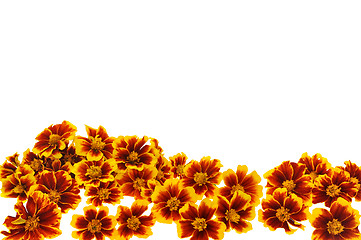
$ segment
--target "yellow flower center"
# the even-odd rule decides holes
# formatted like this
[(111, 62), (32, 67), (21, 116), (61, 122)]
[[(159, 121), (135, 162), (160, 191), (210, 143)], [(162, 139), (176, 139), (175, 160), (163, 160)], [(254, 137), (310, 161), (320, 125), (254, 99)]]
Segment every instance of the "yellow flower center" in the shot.
[(91, 168), (87, 169), (87, 173), (91, 179), (96, 179), (101, 177), (102, 175), (102, 171), (100, 166), (91, 166), (89, 167)]
[(137, 152), (132, 151), (127, 157), (127, 161), (128, 161), (133, 164), (135, 163), (139, 163), (139, 159), (140, 160)]
[(25, 187), (20, 184), (16, 186), (13, 190), (14, 193), (20, 194), (25, 191)]
[(238, 184), (233, 186), (232, 185), (231, 194), (235, 194), (234, 193), (239, 191), (241, 192), (244, 192), (244, 190), (243, 186), (242, 186)]
[(194, 174), (194, 180), (197, 184), (201, 186), (202, 185), (206, 183), (207, 181), (207, 174), (208, 173), (198, 172)]
[(236, 223), (238, 223), (240, 219), (240, 215), (238, 214), (237, 213), (235, 209), (229, 209), (231, 210), (227, 210), (226, 213), (225, 219), (228, 221)]
[(97, 192), (98, 198), (102, 200), (107, 199), (109, 198), (109, 194), (110, 194), (109, 190), (104, 188), (100, 188)]
[(87, 230), (92, 233), (101, 232), (102, 226), (101, 222), (99, 221), (101, 220), (96, 219), (92, 219), (92, 221), (88, 223)]
[(164, 178), (164, 172), (159, 169), (156, 177), (157, 180), (162, 180), (160, 179)]
[(296, 186), (296, 185), (293, 180), (285, 180), (282, 184), (282, 186), (286, 188), (288, 192), (292, 191)]
[(38, 172), (42, 170), (42, 164), (41, 160), (37, 159), (35, 159), (31, 162), (30, 166), (34, 171)]
[(178, 165), (176, 168), (176, 173), (181, 176), (185, 175), (184, 174), (184, 165)]
[(133, 216), (127, 219), (127, 227), (132, 230), (135, 231), (139, 228), (139, 226), (141, 223), (139, 219), (135, 216)]
[(39, 224), (39, 219), (40, 218), (36, 217), (29, 216), (25, 223), (25, 230), (29, 231), (33, 231), (38, 228)]
[(199, 231), (204, 231), (202, 230), (206, 229), (207, 226), (206, 221), (204, 218), (198, 218), (198, 217), (191, 223), (193, 226), (193, 228)]
[(342, 232), (343, 232), (344, 228), (340, 222), (336, 219), (332, 219), (334, 220), (328, 222), (327, 225), (327, 231), (330, 233), (328, 234), (336, 235)]
[(172, 211), (177, 211), (180, 203), (180, 200), (177, 199), (177, 197), (171, 197), (167, 202), (167, 207), (169, 207), (169, 210)]
[(50, 192), (48, 194), (50, 201), (57, 203), (60, 199), (61, 198), (60, 193), (55, 190), (50, 190)]
[(98, 151), (100, 151), (104, 149), (105, 145), (105, 143), (103, 143), (101, 138), (98, 136), (94, 137), (96, 138), (90, 136), (89, 138), (91, 142), (91, 149)]
[(290, 218), (289, 209), (282, 207), (278, 209), (277, 209), (276, 213), (276, 217), (282, 222), (286, 221)]
[(329, 185), (326, 190), (326, 194), (331, 197), (335, 197), (339, 195), (341, 191), (340, 187), (336, 185), (332, 184), (333, 185)]
[(133, 183), (133, 188), (137, 190), (140, 190), (145, 187), (145, 180), (140, 178), (136, 178), (134, 182)]
[(309, 174), (312, 180), (315, 180), (318, 176), (318, 175), (315, 171), (311, 171), (313, 172), (309, 172), (311, 173)]
[(49, 137), (49, 145), (52, 146), (56, 145), (59, 141), (61, 138), (62, 137), (57, 134), (51, 134)]

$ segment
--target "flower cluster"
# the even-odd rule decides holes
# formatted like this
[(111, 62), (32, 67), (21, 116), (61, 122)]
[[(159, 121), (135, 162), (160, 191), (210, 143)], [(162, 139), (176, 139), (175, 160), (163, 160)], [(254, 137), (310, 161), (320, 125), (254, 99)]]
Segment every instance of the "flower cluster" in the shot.
[[(358, 229), (360, 216), (357, 211), (351, 207), (352, 200), (361, 201), (361, 193), (360, 189), (361, 183), (361, 168), (350, 161), (344, 162), (345, 166), (331, 167), (331, 164), (320, 154), (316, 154), (311, 157), (305, 152), (297, 162), (286, 161), (263, 175), (267, 180), (266, 191), (267, 197), (263, 199), (261, 204), (262, 208), (258, 212), (259, 221), (271, 230), (282, 228), (289, 234), (293, 233), (299, 228), (304, 229), (304, 225), (299, 223), (308, 219), (315, 229), (312, 235), (312, 239), (360, 239), (361, 235)], [(324, 204), (329, 210), (322, 208), (315, 208), (310, 215), (309, 208), (314, 204)]]
[[(259, 205), (262, 194), (261, 177), (254, 171), (250, 173), (245, 165), (240, 165), (234, 170), (221, 171), (222, 165), (220, 160), (209, 157), (188, 161), (186, 154), (180, 153), (167, 158), (157, 139), (144, 136), (121, 136), (115, 137), (109, 136), (105, 128), (100, 126), (96, 129), (85, 125), (87, 136), (77, 136), (77, 128), (67, 120), (61, 123), (49, 126), (37, 136), (34, 147), (25, 151), (20, 162), (18, 153), (8, 157), (0, 167), (1, 197), (16, 198), (17, 202), (15, 206), (16, 216), (8, 216), (3, 224), (9, 229), (1, 232), (6, 240), (15, 239), (34, 239), (55, 238), (61, 234), (60, 223), (62, 215), (77, 208), (81, 200), (81, 191), (83, 191), (88, 206), (83, 209), (84, 215), (74, 214), (70, 225), (74, 228), (72, 237), (80, 240), (127, 239), (134, 237), (146, 238), (152, 234), (151, 228), (157, 222), (165, 224), (176, 223), (178, 238), (203, 239), (223, 239), (225, 231), (233, 230), (237, 233), (244, 233), (252, 229), (251, 221), (256, 217), (255, 208)], [(135, 199), (130, 207), (120, 204), (125, 197)], [(111, 215), (106, 204), (117, 206), (117, 212)], [(292, 196), (292, 200), (300, 201)]]

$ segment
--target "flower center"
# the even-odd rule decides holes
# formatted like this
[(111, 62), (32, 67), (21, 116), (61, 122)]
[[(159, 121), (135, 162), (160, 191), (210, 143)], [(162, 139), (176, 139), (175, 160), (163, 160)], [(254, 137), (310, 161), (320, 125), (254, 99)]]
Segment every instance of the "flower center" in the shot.
[(276, 217), (282, 222), (284, 222), (288, 220), (290, 218), (289, 209), (282, 207), (278, 209), (277, 209), (276, 213)]
[(31, 162), (30, 166), (34, 171), (38, 172), (42, 170), (42, 164), (41, 160), (37, 159), (35, 159)]
[(131, 216), (131, 217), (127, 219), (127, 227), (132, 230), (135, 231), (138, 229), (141, 222), (140, 221), (136, 216)]
[(326, 194), (331, 197), (335, 197), (339, 195), (341, 190), (339, 186), (332, 184), (333, 185), (329, 185), (326, 190)]
[(98, 151), (100, 151), (104, 149), (105, 145), (105, 143), (103, 143), (101, 138), (98, 136), (94, 137), (96, 138), (90, 136), (89, 138), (91, 141), (91, 149)]
[(237, 213), (235, 209), (229, 209), (231, 210), (227, 210), (226, 213), (225, 219), (228, 221), (236, 223), (238, 223), (240, 219), (240, 215), (238, 214)]
[(197, 184), (201, 186), (202, 185), (206, 183), (207, 181), (207, 174), (208, 173), (198, 172), (194, 174), (194, 180)]
[(180, 200), (177, 199), (177, 197), (171, 197), (167, 202), (167, 207), (169, 207), (169, 210), (172, 211), (177, 211), (180, 203)]
[(328, 234), (336, 235), (342, 232), (343, 232), (344, 228), (340, 222), (336, 219), (332, 219), (334, 220), (328, 222), (327, 225), (327, 231), (330, 233)]
[(207, 226), (206, 221), (204, 218), (200, 218), (196, 217), (194, 221), (191, 223), (193, 226), (193, 228), (199, 231), (204, 231), (202, 230), (206, 229)]
[(100, 178), (102, 175), (102, 171), (100, 167), (98, 166), (90, 166), (89, 170), (88, 168), (87, 170), (87, 174), (88, 174), (90, 178), (95, 179)]
[(61, 198), (60, 193), (55, 190), (50, 190), (50, 192), (48, 194), (50, 201), (57, 203), (60, 199)]
[(23, 191), (24, 193), (25, 187), (20, 184), (16, 186), (13, 190), (14, 193), (21, 194)]
[(39, 225), (38, 221), (39, 223), (39, 219), (40, 218), (36, 217), (29, 216), (25, 223), (25, 230), (29, 231), (33, 231), (38, 228)]
[(136, 178), (134, 182), (133, 183), (133, 188), (137, 190), (140, 190), (145, 187), (145, 180), (140, 178)]
[(97, 192), (98, 198), (102, 200), (107, 199), (109, 198), (109, 194), (110, 194), (109, 190), (104, 188), (100, 188)]
[(49, 137), (49, 145), (52, 146), (56, 145), (61, 138), (62, 137), (57, 134), (51, 134)]
[(102, 228), (101, 225), (102, 227), (102, 225), (100, 221), (101, 220), (96, 219), (92, 219), (92, 221), (88, 223), (87, 230), (92, 233), (95, 234), (93, 233), (100, 232)]
[(311, 173), (309, 174), (312, 180), (315, 180), (318, 176), (318, 175), (315, 171), (311, 171), (313, 172), (309, 172)]
[(178, 165), (176, 168), (176, 173), (181, 176), (185, 175), (184, 174), (184, 165)]
[(233, 185), (231, 191), (232, 196), (235, 192), (241, 191), (239, 192), (244, 192), (244, 190), (243, 186), (242, 186), (238, 184), (237, 185)]
[(135, 163), (139, 163), (139, 159), (140, 160), (137, 152), (132, 151), (127, 157), (127, 159), (130, 163), (134, 164)]
[(294, 180), (285, 180), (282, 184), (282, 186), (286, 188), (288, 192), (292, 191), (296, 186), (296, 184), (292, 181)]

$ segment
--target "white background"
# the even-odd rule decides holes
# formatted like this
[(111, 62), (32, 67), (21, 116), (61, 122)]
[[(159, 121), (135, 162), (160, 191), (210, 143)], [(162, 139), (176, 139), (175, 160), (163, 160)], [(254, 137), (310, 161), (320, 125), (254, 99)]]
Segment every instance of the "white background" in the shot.
[[(361, 165), (361, 119), (360, 112), (361, 20), (360, 1), (123, 1), (0, 1), (0, 157), (2, 163), (8, 155), (34, 147), (36, 135), (49, 125), (68, 120), (78, 127), (78, 134), (86, 136), (84, 124), (96, 127), (103, 125), (110, 135), (147, 135), (158, 139), (167, 157), (183, 151), (191, 159), (199, 160), (203, 156), (221, 159), (223, 171), (241, 164), (247, 165), (250, 171), (256, 170), (260, 175), (286, 160), (297, 161), (304, 151), (312, 155), (319, 152), (335, 166), (349, 159)], [(306, 222), (306, 231), (299, 230), (290, 236), (279, 230), (271, 232), (256, 220), (252, 222), (254, 230), (244, 234), (226, 233), (224, 240), (239, 237), (246, 239), (310, 239), (313, 228)], [(153, 228), (154, 235), (148, 239), (177, 239), (176, 226), (157, 223)], [(70, 239), (72, 229), (69, 225), (72, 213), (81, 213), (84, 200), (80, 207), (64, 216), (60, 226), (64, 234), (56, 239)], [(0, 198), (0, 222), (8, 215), (14, 215), (13, 199)], [(361, 210), (361, 203), (353, 203), (354, 207)]]

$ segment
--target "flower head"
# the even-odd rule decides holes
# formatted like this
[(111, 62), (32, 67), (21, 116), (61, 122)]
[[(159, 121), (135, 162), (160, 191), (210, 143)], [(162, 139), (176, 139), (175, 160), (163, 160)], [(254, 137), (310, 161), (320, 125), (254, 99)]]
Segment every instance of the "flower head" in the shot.
[(26, 200), (28, 196), (27, 196), (31, 186), (35, 185), (36, 183), (36, 179), (34, 176), (34, 171), (27, 165), (21, 165), (16, 169), (15, 173), (9, 176), (5, 179), (2, 182), (1, 196), (3, 197), (12, 198), (16, 198), (21, 201), (25, 201)]
[(307, 154), (307, 152), (304, 152), (298, 162), (300, 164), (304, 164), (306, 167), (305, 174), (309, 175), (311, 177), (312, 181), (313, 182), (318, 176), (326, 174), (331, 168), (331, 164), (328, 162), (326, 158), (322, 157), (322, 155), (318, 153), (312, 156), (312, 157)]
[(338, 198), (337, 200), (332, 203), (329, 210), (318, 208), (314, 209), (309, 219), (310, 223), (315, 229), (312, 235), (312, 239), (326, 240), (333, 239), (360, 239), (361, 235), (358, 229), (360, 216), (358, 211), (352, 208), (349, 202), (342, 198)]
[(355, 182), (350, 181), (350, 177), (349, 173), (339, 168), (335, 168), (329, 171), (328, 174), (321, 176), (315, 180), (315, 185), (312, 191), (313, 195), (312, 202), (313, 204), (324, 202), (326, 207), (330, 207), (330, 205), (340, 197), (343, 198), (349, 202), (351, 202), (353, 197), (355, 196), (358, 190)]
[(112, 174), (116, 167), (116, 163), (115, 163), (114, 159), (109, 159), (105, 161), (104, 160), (94, 161), (82, 161), (74, 165), (73, 173), (75, 174), (75, 177), (79, 185), (82, 184), (86, 184), (95, 186), (99, 186), (100, 182), (105, 182), (112, 181), (114, 180), (114, 176)]
[(43, 159), (29, 149), (28, 149), (23, 153), (23, 157), (22, 164), (24, 164), (29, 165), (34, 171), (36, 177), (36, 175), (44, 170), (44, 163)]
[(40, 156), (48, 157), (52, 156), (56, 158), (61, 158), (62, 156), (61, 150), (65, 149), (69, 141), (74, 139), (75, 133), (77, 129), (74, 125), (67, 121), (63, 121), (61, 124), (51, 125), (42, 132), (35, 139), (39, 141), (34, 145), (33, 152), (36, 154), (40, 154)]
[(197, 201), (197, 197), (195, 193), (193, 188), (189, 187), (183, 188), (180, 187), (180, 179), (170, 179), (165, 181), (164, 185), (160, 185), (156, 186), (154, 192), (152, 196), (152, 201), (154, 204), (152, 208), (152, 211), (156, 217), (157, 221), (164, 223), (172, 223), (173, 221), (177, 221), (181, 219), (179, 211), (186, 203), (194, 203)]
[(243, 192), (236, 192), (232, 197), (230, 201), (226, 198), (222, 196), (217, 196), (217, 202), (218, 206), (216, 212), (217, 220), (222, 221), (226, 226), (226, 232), (233, 228), (238, 233), (243, 233), (247, 232), (252, 229), (252, 225), (249, 221), (253, 220), (255, 216), (255, 207), (251, 203), (251, 196)]
[(123, 197), (123, 195), (118, 184), (114, 181), (110, 181), (112, 182), (100, 182), (100, 185), (97, 187), (89, 185), (88, 184), (85, 188), (85, 196), (86, 196), (90, 197), (87, 199), (87, 204), (91, 204), (95, 206), (95, 207), (102, 206), (104, 202), (105, 203), (113, 204), (118, 204)]
[(87, 135), (88, 133), (88, 138), (83, 137), (78, 135), (75, 140), (76, 150), (77, 155), (86, 156), (88, 160), (99, 160), (103, 158), (103, 156), (108, 159), (112, 158), (113, 148), (112, 144), (114, 140), (114, 137), (109, 137), (104, 127), (100, 126), (96, 129), (90, 127), (85, 124)]
[(173, 172), (174, 178), (178, 178), (182, 179), (184, 175), (184, 169), (186, 165), (187, 157), (183, 152), (182, 152), (170, 157), (169, 157), (171, 164), (171, 171)]
[(142, 238), (146, 238), (153, 234), (151, 228), (155, 223), (155, 218), (153, 214), (147, 215), (143, 215), (148, 208), (148, 201), (144, 200), (135, 200), (130, 208), (120, 205), (119, 205), (117, 210), (116, 219), (119, 225), (120, 225), (113, 235), (114, 239), (123, 239), (127, 240), (134, 236)]
[(20, 164), (18, 159), (19, 155), (20, 154), (16, 153), (11, 156), (6, 157), (6, 161), (0, 166), (0, 180), (6, 179), (9, 176), (15, 173), (16, 170), (19, 165)]
[(58, 207), (60, 207), (62, 213), (66, 213), (70, 209), (76, 209), (81, 200), (81, 198), (79, 194), (80, 192), (78, 185), (75, 180), (71, 177), (69, 173), (62, 170), (55, 172), (46, 170), (39, 174), (37, 184), (31, 187), (30, 191), (41, 191), (49, 197), (50, 201), (56, 203)]
[(217, 240), (223, 239), (226, 226), (224, 223), (213, 218), (217, 208), (217, 204), (215, 202), (211, 202), (208, 198), (204, 198), (198, 207), (195, 203), (188, 203), (180, 209), (181, 220), (176, 222), (177, 226), (177, 230), (179, 238), (191, 237), (190, 240), (197, 240), (199, 239), (206, 240), (210, 238)]
[(258, 175), (256, 171), (250, 172), (252, 173), (247, 174), (248, 170), (247, 166), (243, 165), (238, 165), (236, 173), (231, 169), (229, 169), (222, 174), (224, 183), (225, 183), (225, 187), (221, 187), (219, 190), (220, 195), (226, 197), (230, 201), (234, 195), (238, 192), (243, 192), (251, 196), (251, 205), (258, 205), (263, 194), (262, 191), (263, 187), (260, 185), (261, 179), (259, 175)]
[(193, 160), (186, 166), (184, 170), (185, 174), (182, 180), (183, 187), (193, 187), (197, 195), (202, 196), (205, 194), (206, 197), (212, 197), (217, 189), (216, 185), (220, 184), (221, 178), (220, 167), (221, 169), (222, 165), (218, 159), (211, 160), (210, 157), (203, 157), (199, 162)]
[(160, 182), (162, 185), (168, 178), (169, 180), (172, 176), (172, 172), (170, 171), (171, 167), (170, 163), (163, 155), (159, 155), (156, 162), (155, 166), (158, 172), (157, 173), (156, 180)]
[(355, 183), (357, 190), (357, 192), (355, 196), (355, 200), (357, 201), (361, 201), (361, 167), (357, 166), (354, 162), (353, 164), (350, 160), (344, 162), (345, 166), (346, 167), (338, 167), (341, 169), (349, 173), (350, 177), (349, 181)]
[(72, 232), (72, 237), (76, 239), (85, 240), (91, 240), (95, 238), (98, 240), (104, 240), (106, 236), (110, 238), (113, 234), (116, 225), (116, 221), (114, 216), (108, 215), (109, 211), (108, 207), (102, 206), (98, 210), (93, 206), (84, 207), (84, 215), (73, 215), (70, 225), (78, 230)]
[[(284, 228), (286, 233), (291, 234), (299, 228), (303, 229), (305, 227), (299, 222), (306, 220), (309, 214), (307, 205), (303, 204), (303, 200), (292, 193), (290, 195), (285, 188), (279, 188), (274, 191), (273, 195), (267, 195), (267, 198), (262, 200), (262, 209), (258, 211), (259, 221), (264, 223), (264, 226), (269, 228), (272, 232), (278, 228)], [(290, 225), (296, 227), (298, 227), (295, 229), (290, 228)]]
[(274, 191), (279, 188), (285, 188), (288, 193), (293, 193), (302, 199), (305, 203), (310, 204), (311, 198), (312, 197), (311, 193), (312, 189), (311, 178), (309, 175), (304, 175), (305, 171), (305, 165), (292, 162), (286, 161), (277, 167), (264, 174), (264, 178), (268, 179), (267, 180), (267, 184), (266, 186), (267, 190), (266, 194), (273, 194)]
[(5, 220), (4, 224), (9, 230), (8, 232), (4, 231), (0, 232), (6, 236), (4, 240), (20, 239), (25, 240), (32, 240), (37, 239), (52, 238), (56, 237), (61, 234), (61, 230), (59, 228), (60, 224), (61, 214), (55, 203), (51, 202), (48, 197), (44, 194), (37, 191), (30, 194), (25, 206), (24, 206), (22, 202), (17, 202), (15, 206), (15, 211), (17, 212), (16, 217), (8, 216)]
[(113, 156), (116, 160), (120, 169), (124, 169), (129, 168), (136, 169), (141, 171), (145, 166), (153, 166), (156, 161), (156, 156), (152, 153), (152, 149), (151, 145), (147, 144), (149, 138), (145, 136), (139, 139), (137, 136), (119, 136), (113, 143), (114, 150), (113, 152)]
[(146, 188), (147, 190), (148, 184), (147, 186), (148, 181), (152, 180), (153, 178), (154, 180), (157, 175), (157, 170), (153, 167), (144, 167), (142, 171), (141, 171), (134, 169), (129, 169), (124, 172), (120, 178), (116, 180), (125, 196), (130, 196), (135, 198), (136, 199), (144, 199), (145, 197), (144, 192)]

